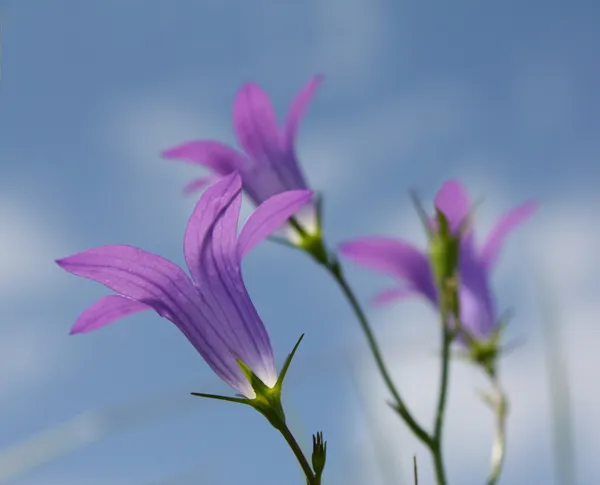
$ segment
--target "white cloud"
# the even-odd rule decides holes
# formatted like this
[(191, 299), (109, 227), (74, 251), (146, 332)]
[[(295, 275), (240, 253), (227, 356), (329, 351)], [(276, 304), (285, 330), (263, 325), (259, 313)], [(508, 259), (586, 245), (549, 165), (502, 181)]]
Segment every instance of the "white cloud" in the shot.
[(38, 380), (46, 367), (47, 354), (44, 340), (36, 337), (36, 332), (23, 323), (19, 326), (13, 325), (9, 327), (4, 327), (0, 341), (0, 354), (5, 365), (0, 366), (0, 388), (4, 395), (9, 395), (29, 386), (32, 381)]
[(18, 319), (4, 321), (0, 341), (0, 394), (8, 398), (0, 400), (0, 413), (10, 413), (26, 400), (36, 398), (48, 391), (48, 387), (56, 377), (61, 375), (67, 368), (77, 349), (65, 348), (66, 338), (65, 333), (56, 333), (47, 318), (29, 319), (24, 319), (16, 317)]
[[(333, 84), (345, 92), (367, 87), (375, 79), (381, 77), (386, 57), (384, 49), (388, 43), (390, 19), (382, 0), (332, 0), (328, 1), (314, 0), (317, 35), (315, 39), (315, 52), (316, 64), (325, 69)], [(403, 21), (396, 16), (394, 20), (394, 32), (407, 32), (406, 25), (399, 28), (398, 23)], [(394, 54), (396, 60), (404, 54), (402, 47), (406, 48), (407, 43), (397, 42), (395, 46), (402, 46)]]
[(56, 270), (55, 259), (66, 253), (67, 246), (62, 236), (63, 232), (58, 224), (47, 211), (47, 207), (38, 199), (38, 205), (34, 208), (30, 201), (26, 201), (21, 197), (16, 197), (4, 193), (0, 199), (0, 267), (0, 298), (25, 297), (31, 295), (33, 291), (42, 287), (50, 289), (46, 284)]

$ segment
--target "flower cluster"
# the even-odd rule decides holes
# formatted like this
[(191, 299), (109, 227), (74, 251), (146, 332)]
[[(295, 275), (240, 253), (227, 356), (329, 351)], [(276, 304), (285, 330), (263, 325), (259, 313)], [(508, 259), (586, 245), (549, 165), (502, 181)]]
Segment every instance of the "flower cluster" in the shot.
[[(360, 237), (340, 244), (337, 252), (326, 246), (320, 223), (320, 201), (308, 187), (295, 151), (296, 136), (303, 115), (323, 78), (315, 75), (293, 100), (284, 124), (279, 125), (267, 94), (253, 82), (243, 86), (234, 98), (233, 123), (241, 151), (214, 140), (189, 141), (164, 151), (163, 157), (200, 164), (212, 173), (194, 180), (183, 189), (187, 195), (205, 188), (191, 215), (184, 236), (184, 255), (189, 273), (164, 258), (128, 245), (101, 246), (57, 261), (59, 266), (72, 274), (97, 281), (115, 292), (94, 303), (78, 317), (70, 333), (88, 333), (133, 313), (150, 310), (175, 324), (215, 373), (241, 395), (234, 397), (198, 393), (194, 395), (249, 405), (262, 413), (287, 441), (298, 460), (309, 485), (320, 485), (326, 462), (326, 443), (321, 432), (313, 435), (313, 454), (310, 463), (287, 426), (280, 394), (283, 379), (300, 340), (277, 375), (269, 335), (248, 294), (242, 275), (242, 259), (260, 242), (285, 227), (291, 244), (308, 253), (333, 277), (354, 310), (383, 379), (393, 399), (392, 408), (431, 452), (438, 485), (447, 484), (441, 441), (451, 346), (456, 342), (470, 352), (473, 362), (487, 370), (496, 391), (495, 409), (503, 428), (506, 414), (506, 397), (501, 391), (496, 370), (500, 326), (490, 278), (507, 235), (537, 210), (533, 201), (517, 206), (501, 218), (481, 245), (477, 243), (472, 215), (473, 207), (461, 183), (452, 179), (444, 183), (435, 198), (433, 217), (418, 205), (430, 243), (428, 249), (419, 249), (407, 241), (385, 237)], [(338, 254), (364, 267), (393, 277), (399, 284), (375, 297), (375, 305), (420, 296), (438, 312), (443, 336), (442, 373), (436, 419), (431, 432), (416, 420), (390, 377), (374, 333), (343, 272)], [(238, 222), (243, 190), (257, 207), (238, 234)], [(503, 437), (494, 459), (489, 483), (495, 483), (500, 473), (503, 454)]]

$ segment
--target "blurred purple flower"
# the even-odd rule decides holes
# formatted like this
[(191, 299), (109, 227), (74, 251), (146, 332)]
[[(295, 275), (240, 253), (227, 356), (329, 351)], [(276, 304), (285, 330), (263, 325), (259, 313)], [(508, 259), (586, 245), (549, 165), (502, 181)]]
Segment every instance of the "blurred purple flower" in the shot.
[[(461, 321), (467, 331), (478, 340), (485, 340), (491, 337), (496, 327), (496, 313), (489, 281), (490, 273), (494, 266), (505, 238), (516, 226), (531, 216), (538, 206), (532, 202), (528, 202), (511, 210), (499, 220), (481, 247), (477, 247), (473, 231), (469, 228), (461, 239), (459, 269), (460, 277), (460, 286), (459, 290)], [(423, 296), (437, 307), (438, 297), (433, 275), (427, 254), (404, 241), (385, 237), (363, 237), (341, 244), (340, 251), (342, 255), (368, 268), (388, 274), (400, 281), (402, 286), (385, 291), (375, 297), (375, 303), (385, 303), (415, 295)], [(451, 229), (454, 234), (469, 215), (470, 207), (469, 198), (461, 184), (456, 181), (448, 181), (442, 186), (435, 199), (435, 205), (448, 219)]]
[[(256, 206), (274, 195), (288, 190), (307, 189), (307, 184), (299, 166), (295, 150), (295, 139), (301, 119), (321, 81), (323, 76), (317, 75), (312, 78), (301, 90), (291, 104), (284, 125), (278, 126), (275, 113), (268, 95), (255, 83), (245, 83), (235, 97), (233, 111), (233, 123), (238, 142), (244, 153), (218, 141), (210, 140), (199, 140), (187, 142), (162, 152), (164, 158), (181, 160), (202, 165), (210, 169), (214, 174), (193, 180), (184, 189), (184, 193), (192, 193), (201, 189), (217, 176), (227, 175), (236, 169), (241, 175), (244, 189)], [(315, 224), (314, 207), (305, 214), (311, 219), (306, 221), (309, 227)]]
[(246, 254), (310, 200), (312, 193), (307, 190), (288, 191), (269, 198), (254, 211), (238, 236), (237, 231), (241, 200), (241, 177), (233, 172), (208, 188), (197, 204), (187, 226), (184, 241), (184, 253), (191, 279), (179, 266), (161, 257), (134, 247), (125, 245), (102, 246), (56, 261), (62, 268), (71, 273), (100, 282), (118, 294), (105, 296), (91, 306), (79, 317), (71, 330), (71, 334), (88, 332), (102, 327), (117, 319), (136, 312), (152, 309), (176, 325), (219, 377), (245, 396), (252, 399), (255, 393), (236, 359), (240, 359), (270, 388), (276, 383), (277, 375), (269, 337), (244, 285), (241, 270), (241, 260)]

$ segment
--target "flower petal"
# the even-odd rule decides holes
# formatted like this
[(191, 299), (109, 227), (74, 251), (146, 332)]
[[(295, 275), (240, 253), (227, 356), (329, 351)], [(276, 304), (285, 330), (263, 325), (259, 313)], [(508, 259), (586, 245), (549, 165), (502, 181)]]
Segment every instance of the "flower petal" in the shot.
[(188, 320), (185, 315), (186, 310), (194, 306), (195, 290), (186, 274), (177, 266), (164, 258), (131, 246), (123, 245), (114, 245), (94, 248), (57, 261), (57, 264), (70, 273), (97, 281), (120, 294), (152, 307), (163, 317), (184, 322)]
[(346, 257), (368, 268), (394, 276), (408, 283), (410, 287), (422, 294), (434, 302), (437, 300), (436, 293), (429, 263), (425, 255), (408, 243), (402, 241), (384, 237), (366, 237), (344, 243), (340, 247), (340, 253)]
[(302, 207), (309, 202), (312, 197), (312, 191), (308, 190), (295, 190), (285, 192), (275, 195), (268, 199), (259, 206), (248, 219), (243, 228), (238, 239), (238, 251), (240, 259), (250, 252), (254, 247), (271, 234), (285, 224), (286, 221)]
[[(234, 201), (239, 210), (241, 203), (241, 194), (242, 186), (241, 177), (236, 171), (219, 180), (204, 192), (196, 205), (187, 225), (184, 241), (184, 253), (187, 265), (191, 275), (197, 286), (203, 286), (203, 271), (201, 263), (202, 253), (204, 246), (210, 243), (209, 239), (214, 231), (214, 226), (224, 210)], [(223, 236), (231, 247), (235, 244), (237, 233), (237, 217), (230, 228), (229, 233)]]
[[(265, 329), (249, 297), (241, 276), (240, 260), (237, 250), (237, 227), (241, 203), (241, 178), (236, 172), (225, 177), (205, 191), (197, 205), (189, 222), (186, 232), (184, 247), (186, 260), (197, 287), (201, 293), (203, 301), (211, 312), (215, 331), (225, 343), (227, 348), (220, 356), (235, 377), (227, 382), (247, 397), (251, 397), (254, 393), (246, 377), (235, 360), (240, 359), (248, 366), (268, 385), (273, 385), (276, 381), (276, 372), (271, 345)], [(206, 336), (209, 344), (216, 336)]]
[(378, 306), (390, 303), (396, 301), (404, 299), (415, 295), (416, 293), (414, 289), (398, 287), (399, 288), (392, 288), (381, 292), (374, 296), (371, 301), (374, 305)]
[(275, 114), (268, 96), (256, 83), (245, 83), (235, 97), (233, 114), (234, 128), (239, 142), (246, 152), (258, 162), (264, 161), (266, 155), (280, 151), (280, 136)]
[(206, 176), (204, 177), (200, 177), (192, 180), (192, 181), (185, 185), (182, 191), (183, 195), (190, 195), (195, 193), (199, 191), (208, 185), (209, 185), (215, 181), (215, 176)]
[(497, 223), (487, 238), (482, 248), (481, 257), (485, 263), (487, 268), (491, 268), (494, 264), (497, 258), (504, 240), (507, 235), (521, 223), (530, 217), (537, 209), (537, 204), (534, 202), (528, 202), (513, 209), (503, 216)]
[(88, 308), (79, 316), (71, 330), (70, 334), (86, 333), (100, 328), (113, 322), (118, 319), (137, 312), (152, 309), (147, 305), (119, 295), (109, 295), (102, 298)]
[(308, 82), (297, 95), (293, 101), (289, 109), (283, 132), (283, 145), (285, 150), (289, 152), (293, 152), (295, 139), (300, 122), (309, 104), (317, 89), (323, 81), (323, 75), (317, 75), (312, 78)]
[(435, 199), (435, 207), (444, 214), (450, 223), (451, 231), (454, 232), (459, 228), (461, 224), (469, 214), (470, 208), (470, 202), (467, 194), (461, 183), (455, 180), (451, 180), (444, 183), (442, 187), (438, 192)]
[(242, 154), (233, 148), (220, 142), (212, 140), (198, 140), (188, 142), (166, 150), (162, 154), (163, 158), (181, 160), (202, 165), (212, 170), (221, 175), (226, 175), (235, 170), (239, 170), (243, 167), (247, 160)]

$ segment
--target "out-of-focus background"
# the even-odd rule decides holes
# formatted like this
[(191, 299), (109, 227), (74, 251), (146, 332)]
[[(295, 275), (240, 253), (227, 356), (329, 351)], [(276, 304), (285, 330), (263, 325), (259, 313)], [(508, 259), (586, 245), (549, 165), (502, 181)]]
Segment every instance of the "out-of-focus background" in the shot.
[[(0, 482), (15, 485), (86, 485), (291, 484), (304, 482), (290, 450), (259, 414), (245, 408), (189, 397), (189, 391), (230, 393), (172, 324), (149, 312), (128, 318), (93, 334), (71, 337), (67, 333), (78, 314), (109, 290), (61, 271), (52, 260), (95, 246), (118, 243), (136, 245), (183, 264), (182, 235), (196, 198), (180, 196), (182, 186), (203, 170), (159, 159), (160, 150), (193, 138), (214, 138), (234, 144), (230, 112), (235, 91), (247, 80), (257, 81), (270, 93), (282, 118), (294, 93), (316, 72), (326, 77), (302, 125), (297, 147), (306, 175), (314, 187), (325, 191), (326, 236), (331, 245), (362, 234), (386, 234), (426, 242), (406, 192), (413, 187), (429, 202), (445, 178), (463, 179), (473, 198), (486, 197), (477, 217), (481, 237), (508, 208), (529, 198), (540, 201), (541, 211), (509, 238), (493, 280), (499, 307), (516, 309), (505, 340), (520, 343), (502, 362), (501, 376), (512, 402), (508, 433), (508, 455), (502, 484), (552, 484), (555, 477), (552, 403), (549, 382), (565, 369), (562, 358), (547, 359), (545, 350), (550, 320), (554, 320), (570, 383), (577, 484), (600, 484), (599, 314), (600, 95), (598, 7), (594, 1), (427, 2), (380, 0), (309, 0), (301, 2), (222, 0), (105, 0), (100, 2), (4, 0), (1, 5), (0, 152), (0, 428)], [(248, 289), (270, 333), (279, 364), (302, 332), (307, 334), (288, 376), (285, 399), (290, 425), (308, 451), (311, 434), (322, 429), (329, 444), (326, 484), (386, 485), (411, 483), (412, 455), (417, 454), (422, 484), (434, 483), (428, 455), (385, 404), (387, 396), (353, 315), (332, 280), (303, 254), (266, 242), (246, 259), (244, 273)], [(431, 422), (438, 376), (438, 329), (433, 310), (417, 300), (368, 311), (398, 385), (417, 416), (427, 425)], [(476, 394), (488, 385), (479, 373), (460, 363), (453, 366), (445, 448), (451, 484), (482, 484), (488, 471), (493, 418)], [(390, 284), (387, 279), (348, 265), (348, 275), (366, 306), (371, 295)]]

